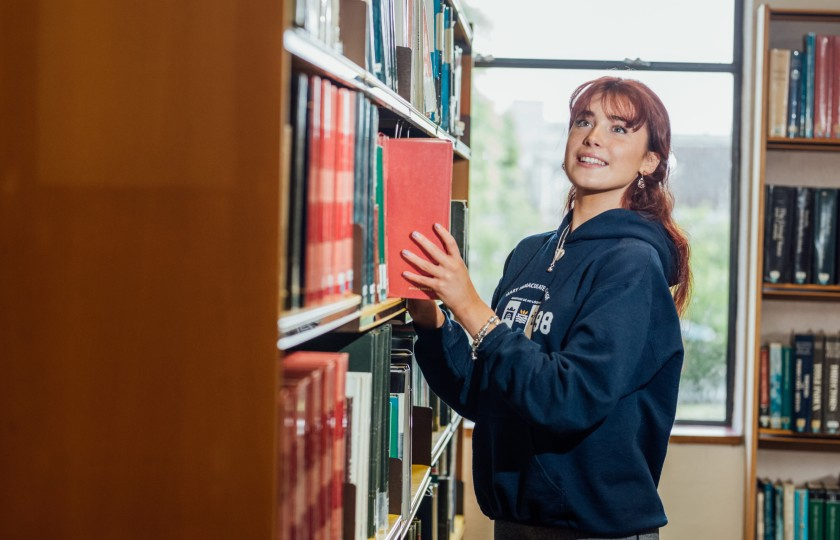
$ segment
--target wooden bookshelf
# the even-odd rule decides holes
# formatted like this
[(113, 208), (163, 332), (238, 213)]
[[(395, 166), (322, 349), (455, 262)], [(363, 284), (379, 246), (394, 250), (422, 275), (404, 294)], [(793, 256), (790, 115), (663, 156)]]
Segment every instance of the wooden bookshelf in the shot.
[[(768, 137), (769, 52), (772, 48), (801, 49), (804, 34), (811, 31), (820, 34), (840, 34), (840, 11), (801, 9), (778, 9), (763, 5), (758, 8), (756, 40), (756, 71), (755, 96), (757, 115), (753, 128), (752, 151), (757, 158), (757, 166), (753, 169), (752, 186), (755, 209), (752, 225), (754, 232), (750, 240), (756, 247), (751, 279), (753, 290), (750, 311), (755, 314), (752, 358), (752, 365), (747, 372), (751, 375), (747, 424), (747, 464), (744, 539), (754, 540), (756, 532), (756, 497), (758, 477), (774, 477), (770, 468), (785, 462), (784, 476), (790, 475), (797, 470), (798, 462), (788, 457), (790, 452), (801, 453), (802, 459), (812, 465), (814, 460), (826, 459), (826, 474), (837, 474), (836, 468), (830, 468), (831, 454), (840, 453), (840, 436), (801, 434), (785, 430), (759, 428), (759, 398), (760, 348), (770, 336), (789, 335), (794, 331), (807, 331), (811, 324), (819, 322), (814, 331), (825, 325), (826, 332), (840, 330), (840, 310), (824, 319), (807, 318), (815, 311), (830, 314), (825, 305), (840, 302), (840, 285), (823, 286), (819, 285), (773, 284), (764, 282), (763, 255), (764, 237), (765, 185), (799, 185), (840, 188), (840, 182), (832, 172), (840, 168), (840, 139)], [(819, 168), (809, 165), (818, 153), (822, 164)]]

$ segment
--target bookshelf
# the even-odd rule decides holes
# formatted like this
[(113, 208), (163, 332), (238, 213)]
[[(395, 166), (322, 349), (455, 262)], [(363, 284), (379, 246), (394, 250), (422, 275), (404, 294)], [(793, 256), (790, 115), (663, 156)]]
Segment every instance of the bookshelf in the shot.
[[(355, 213), (359, 205), (355, 190), (352, 201), (353, 217), (353, 262), (355, 286), (349, 291), (327, 293), (322, 297), (309, 298), (297, 284), (290, 269), (296, 259), (295, 249), (306, 249), (307, 237), (303, 247), (296, 248), (294, 234), (300, 228), (295, 222), (295, 191), (301, 184), (300, 179), (305, 177), (306, 190), (319, 190), (311, 184), (313, 175), (323, 174), (311, 168), (315, 155), (311, 134), (314, 104), (313, 89), (315, 84), (327, 84), (338, 91), (349, 91), (354, 102), (353, 122), (365, 122), (368, 117), (374, 126), (372, 135), (358, 129), (363, 123), (354, 123), (354, 164), (363, 160), (361, 172), (358, 168), (352, 171), (357, 184), (367, 174), (373, 155), (365, 157), (358, 151), (360, 138), (375, 140), (377, 131), (391, 138), (400, 136), (445, 141), (452, 146), (452, 187), (446, 198), (468, 200), (470, 151), (469, 144), (470, 85), (472, 32), (459, 1), (434, 2), (430, 0), (414, 3), (433, 9), (438, 3), (448, 9), (453, 22), (452, 39), (462, 52), (461, 58), (460, 117), (464, 126), (448, 125), (445, 119), (430, 117), (419, 109), (414, 99), (408, 99), (406, 93), (387, 83), (369, 67), (368, 55), (378, 38), (369, 36), (371, 20), (375, 26), (377, 14), (361, 15), (358, 10), (376, 9), (373, 4), (383, 9), (382, 16), (387, 19), (386, 12), (394, 7), (394, 2), (342, 0), (333, 4), (342, 7), (337, 27), (343, 47), (336, 47), (329, 43), (333, 36), (328, 28), (307, 26), (306, 2), (287, 3), (287, 22), (281, 32), (284, 59), (283, 138), (283, 164), (281, 174), (281, 221), (278, 326), (278, 384), (284, 388), (288, 386), (283, 380), (283, 361), (302, 351), (347, 351), (350, 355), (350, 371), (354, 371), (354, 356), (359, 354), (361, 342), (369, 343), (372, 358), (370, 370), (375, 388), (381, 347), (380, 340), (395, 344), (398, 332), (406, 333), (410, 321), (403, 298), (385, 297), (381, 294), (368, 293), (366, 281), (359, 290), (359, 275), (367, 271), (360, 260), (366, 260), (366, 240), (372, 222), (375, 231), (376, 222), (360, 221)], [(372, 439), (370, 465), (363, 475), (369, 476), (367, 501), (369, 515), (361, 518), (355, 505), (361, 503), (354, 484), (345, 482), (344, 505), (344, 529), (358, 527), (359, 520), (370, 521), (370, 515), (381, 515), (379, 503), (379, 490), (383, 476), (389, 480), (387, 524), (367, 536), (395, 540), (411, 537), (414, 519), (423, 512), (429, 496), (447, 481), (455, 485), (460, 484), (460, 441), (463, 436), (462, 419), (453, 413), (435, 430), (438, 420), (437, 405), (412, 404), (410, 464), (410, 473), (406, 472), (406, 457), (401, 457), (396, 465), (393, 456), (389, 457), (387, 450), (378, 457), (373, 457), (378, 430), (375, 426), (377, 411), (388, 407), (387, 391), (383, 406), (373, 397), (371, 426), (364, 434)], [(444, 535), (461, 539), (464, 529), (463, 510), (459, 500), (451, 500), (455, 513), (451, 519), (451, 530)], [(281, 438), (278, 442), (278, 467), (281, 484), (287, 469), (294, 466), (286, 461), (287, 442)], [(278, 505), (283, 507), (285, 498), (299, 497), (294, 487), (278, 487)], [(286, 515), (280, 517), (280, 538), (288, 529), (290, 520), (300, 519)], [(335, 167), (337, 194), (339, 190), (339, 153), (338, 149), (334, 161), (325, 161)], [(362, 106), (374, 109), (375, 115), (361, 117)], [(311, 202), (304, 198), (302, 203), (308, 213), (318, 206), (308, 206)], [(297, 275), (307, 279), (306, 261)], [(400, 511), (395, 511), (394, 497), (403, 503)], [(307, 160), (298, 157), (300, 148), (305, 148)], [(340, 119), (342, 114), (336, 106), (331, 113)], [(355, 497), (355, 502), (347, 506), (348, 493)], [(306, 133), (306, 145), (301, 143), (300, 133)], [(294, 299), (290, 308), (288, 299), (299, 293), (299, 299)], [(302, 103), (309, 107), (305, 114), (300, 112)], [(444, 539), (443, 529), (433, 537)], [(453, 498), (456, 491), (454, 487), (446, 497)], [(301, 222), (306, 227), (312, 226), (303, 217)], [(378, 182), (380, 172), (371, 172)], [(318, 128), (323, 129), (324, 115)], [(340, 232), (334, 241), (341, 242)], [(341, 148), (344, 142), (338, 142), (336, 147)], [(412, 3), (399, 2), (405, 7)], [(302, 87), (308, 94), (299, 93)], [(443, 114), (441, 107), (435, 114)], [(345, 16), (350, 23), (343, 24)], [(367, 104), (359, 106), (360, 99)], [(307, 96), (300, 101), (298, 95)], [(305, 252), (306, 259), (312, 255)], [(284, 410), (277, 413), (283, 417)], [(446, 471), (441, 472), (444, 463)]]
[(811, 284), (773, 283), (765, 282), (765, 226), (768, 215), (765, 186), (799, 186), (815, 188), (840, 188), (835, 172), (840, 164), (840, 138), (770, 137), (771, 77), (771, 48), (803, 50), (803, 37), (809, 32), (826, 35), (840, 35), (840, 11), (800, 9), (778, 9), (763, 5), (758, 8), (756, 52), (756, 121), (753, 134), (753, 183), (756, 205), (753, 242), (756, 247), (753, 302), (755, 329), (752, 374), (752, 415), (749, 421), (749, 456), (746, 492), (745, 539), (753, 540), (764, 510), (757, 507), (758, 481), (762, 478), (792, 480), (798, 485), (822, 476), (840, 474), (837, 458), (840, 453), (840, 436), (821, 433), (802, 433), (789, 429), (772, 429), (761, 426), (759, 420), (761, 393), (761, 347), (769, 341), (788, 340), (793, 332), (808, 332), (824, 330), (826, 334), (840, 332), (840, 286), (836, 282), (824, 285)]
[[(419, 134), (453, 141), (458, 171), (468, 170), (468, 139), (448, 136), (370, 78), (354, 81), (360, 71), (334, 54), (292, 52), (291, 2), (200, 1), (119, 3), (95, 0), (60, 4), (37, 1), (4, 6), (0, 35), (4, 84), (0, 88), (4, 125), (0, 169), (0, 337), (3, 374), (0, 378), (0, 421), (3, 431), (0, 461), (0, 538), (254, 538), (276, 538), (278, 499), (278, 353), (338, 332), (370, 332), (405, 315), (403, 302), (394, 299), (362, 307), (358, 295), (288, 312), (282, 309), (284, 261), (288, 250), (282, 203), (288, 190), (289, 134), (285, 129), (292, 71), (324, 64), (323, 73), (344, 87), (360, 89), (393, 117), (405, 118)], [(450, 432), (447, 447), (456, 444), (461, 430)]]

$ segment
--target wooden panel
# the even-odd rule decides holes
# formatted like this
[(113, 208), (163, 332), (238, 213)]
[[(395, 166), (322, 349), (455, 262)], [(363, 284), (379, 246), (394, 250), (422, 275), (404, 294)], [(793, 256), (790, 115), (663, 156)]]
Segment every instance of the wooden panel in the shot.
[(221, 1), (51, 2), (3, 2), (0, 18), (2, 150), (0, 156), (0, 412), (0, 538), (269, 538), (273, 527), (275, 382), (281, 75), (279, 28), (282, 3)]

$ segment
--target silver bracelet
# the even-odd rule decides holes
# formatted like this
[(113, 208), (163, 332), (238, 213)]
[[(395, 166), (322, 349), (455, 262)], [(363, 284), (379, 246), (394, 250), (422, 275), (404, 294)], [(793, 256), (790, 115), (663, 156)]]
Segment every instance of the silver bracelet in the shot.
[(477, 358), (477, 350), (481, 343), (485, 337), (489, 330), (491, 325), (494, 323), (498, 323), (499, 319), (495, 314), (488, 319), (488, 320), (482, 327), (474, 338), (471, 349), (471, 359), (476, 362)]

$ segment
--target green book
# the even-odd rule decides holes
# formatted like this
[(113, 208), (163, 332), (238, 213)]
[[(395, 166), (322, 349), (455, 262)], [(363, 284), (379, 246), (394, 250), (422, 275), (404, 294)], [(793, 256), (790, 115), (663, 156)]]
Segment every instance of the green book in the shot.
[(818, 189), (815, 193), (813, 231), (813, 282), (820, 285), (832, 285), (836, 283), (836, 255), (837, 233), (837, 189)]
[(838, 485), (837, 480), (825, 483), (825, 539), (836, 539), (840, 538), (840, 485)]
[(808, 495), (808, 540), (823, 540), (825, 537), (825, 492), (823, 484), (818, 481), (812, 481), (807, 483)]
[(793, 401), (794, 392), (793, 377), (792, 347), (785, 345), (782, 349), (781, 374), (781, 429), (786, 430), (792, 430)]

